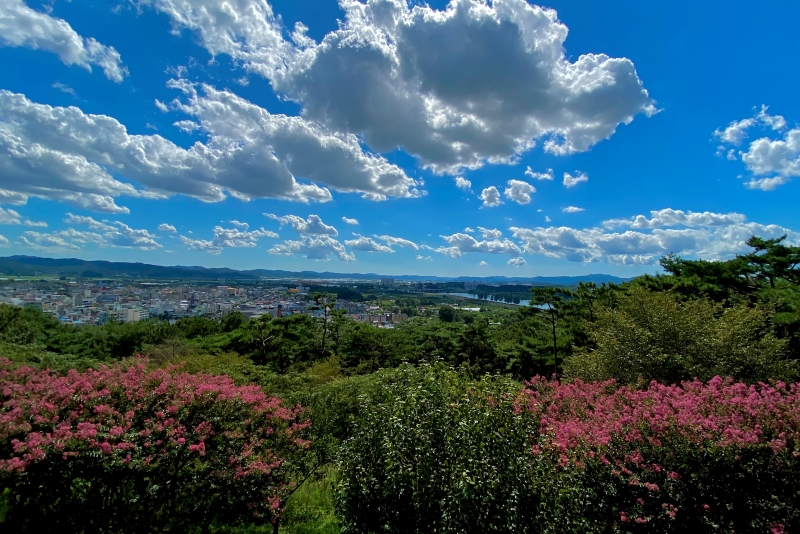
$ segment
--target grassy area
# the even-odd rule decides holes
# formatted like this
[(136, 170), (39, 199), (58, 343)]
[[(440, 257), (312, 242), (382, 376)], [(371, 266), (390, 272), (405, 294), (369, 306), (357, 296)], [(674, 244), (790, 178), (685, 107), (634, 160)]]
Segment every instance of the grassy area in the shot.
[[(279, 532), (283, 534), (340, 534), (339, 523), (335, 509), (334, 488), (339, 476), (335, 467), (331, 465), (320, 470), (316, 478), (309, 480), (298, 489), (288, 500), (286, 510), (282, 517)], [(216, 534), (273, 534), (273, 528), (270, 524), (265, 526), (249, 526), (237, 528), (227, 528), (216, 530)]]
[(318, 477), (308, 481), (293, 494), (288, 501), (286, 511), (282, 521), (281, 531), (290, 534), (336, 534), (340, 532), (338, 518), (335, 511), (334, 492), (334, 486), (338, 479), (338, 472), (333, 465), (325, 467), (321, 470)]

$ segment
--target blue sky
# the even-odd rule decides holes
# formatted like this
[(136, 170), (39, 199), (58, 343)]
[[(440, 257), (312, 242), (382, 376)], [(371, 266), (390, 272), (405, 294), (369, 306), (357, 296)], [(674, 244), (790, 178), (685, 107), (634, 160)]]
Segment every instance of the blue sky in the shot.
[(396, 274), (537, 276), (605, 273), (628, 276), (657, 271), (657, 258), (669, 253), (720, 260), (742, 251), (746, 237), (788, 235), (788, 242), (800, 243), (800, 125), (795, 45), (791, 39), (800, 6), (784, 2), (700, 2), (691, 7), (668, 1), (553, 1), (540, 6), (522, 0), (406, 2), (402, 0), (207, 0), (69, 1), (7, 0), (0, 4), (0, 253), (149, 263)]

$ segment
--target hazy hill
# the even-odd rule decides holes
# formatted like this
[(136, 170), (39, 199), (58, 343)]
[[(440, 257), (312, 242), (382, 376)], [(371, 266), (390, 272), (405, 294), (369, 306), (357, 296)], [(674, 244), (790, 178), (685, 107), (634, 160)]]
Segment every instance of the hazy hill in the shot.
[(200, 266), (163, 266), (141, 263), (98, 261), (89, 261), (72, 258), (59, 259), (17, 255), (8, 257), (0, 257), (0, 274), (12, 276), (32, 276), (36, 274), (92, 278), (106, 278), (125, 277), (157, 279), (215, 280), (223, 278), (227, 280), (253, 280), (261, 278), (336, 279), (347, 279), (376, 280), (389, 276), (396, 280), (421, 282), (474, 281), (489, 283), (536, 283), (558, 285), (575, 285), (579, 281), (589, 281), (597, 283), (609, 282), (620, 283), (626, 279), (604, 274), (593, 274), (582, 276), (534, 277), (511, 277), (499, 276), (477, 277), (452, 277), (409, 275), (381, 275), (373, 273), (350, 273), (303, 271), (297, 272), (292, 271), (259, 269), (251, 270), (237, 270), (226, 268), (208, 268)]

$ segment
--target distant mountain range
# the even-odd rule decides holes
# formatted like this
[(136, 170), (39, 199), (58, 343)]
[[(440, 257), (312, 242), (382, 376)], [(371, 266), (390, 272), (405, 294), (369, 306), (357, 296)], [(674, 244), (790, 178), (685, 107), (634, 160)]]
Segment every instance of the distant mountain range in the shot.
[(247, 270), (237, 270), (226, 268), (208, 268), (200, 266), (163, 266), (140, 263), (97, 261), (87, 261), (74, 258), (59, 259), (17, 255), (8, 257), (0, 257), (0, 275), (15, 276), (30, 276), (41, 275), (92, 278), (130, 278), (207, 281), (212, 280), (254, 280), (266, 278), (318, 280), (335, 279), (374, 280), (389, 277), (399, 281), (431, 282), (466, 281), (475, 281), (485, 283), (527, 283), (553, 285), (577, 285), (578, 281), (601, 283), (620, 283), (628, 279), (602, 274), (591, 274), (582, 276), (528, 277), (511, 277), (499, 276), (477, 277), (453, 277), (406, 275), (381, 275), (373, 273), (342, 273), (330, 272), (270, 270), (263, 269)]

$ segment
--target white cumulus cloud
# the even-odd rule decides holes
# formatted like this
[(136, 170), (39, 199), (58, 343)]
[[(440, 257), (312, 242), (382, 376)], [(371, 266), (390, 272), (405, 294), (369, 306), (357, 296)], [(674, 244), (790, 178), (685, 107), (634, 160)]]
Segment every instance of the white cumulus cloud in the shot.
[(777, 131), (782, 130), (786, 125), (786, 121), (784, 117), (779, 115), (771, 115), (767, 113), (769, 107), (763, 104), (759, 111), (752, 117), (737, 121), (732, 121), (727, 127), (722, 130), (718, 129), (714, 131), (713, 136), (722, 142), (730, 145), (739, 146), (748, 135), (748, 130), (753, 127), (759, 124)]
[(525, 259), (521, 257), (516, 257), (518, 258), (512, 258), (508, 260), (507, 264), (510, 266), (518, 267), (526, 265), (526, 261)]
[(248, 223), (241, 223), (237, 221), (230, 221), (236, 228), (224, 228), (216, 225), (213, 229), (213, 238), (210, 240), (194, 239), (184, 236), (180, 236), (181, 242), (188, 247), (192, 249), (206, 252), (217, 255), (221, 253), (224, 248), (254, 248), (258, 245), (258, 241), (263, 238), (279, 238), (277, 233), (261, 228), (250, 231)]
[(491, 186), (484, 189), (479, 197), (483, 202), (483, 207), (496, 207), (503, 203), (500, 199), (500, 194), (498, 190), (495, 186)]
[(288, 240), (283, 243), (273, 246), (268, 252), (272, 254), (292, 256), (298, 254), (310, 259), (327, 261), (334, 257), (346, 262), (355, 261), (355, 254), (347, 252), (344, 246), (338, 241), (327, 235), (322, 235), (315, 237), (304, 235), (298, 240)]
[(102, 68), (107, 78), (119, 84), (128, 73), (122, 65), (120, 54), (112, 47), (103, 45), (94, 39), (82, 37), (65, 21), (31, 9), (21, 0), (3, 0), (0, 4), (0, 45), (15, 47), (23, 47), (55, 53), (67, 65), (76, 65), (91, 71), (92, 65)]
[(385, 242), (390, 246), (399, 246), (405, 248), (410, 248), (416, 250), (420, 249), (419, 245), (407, 239), (386, 235), (375, 235), (376, 238)]
[(352, 225), (359, 225), (359, 221), (357, 219), (353, 218), (349, 218), (342, 216), (342, 220), (345, 224)]
[(18, 240), (20, 244), (28, 248), (41, 252), (59, 252), (79, 250), (82, 248), (68, 241), (62, 236), (55, 234), (45, 234), (33, 231), (26, 231), (20, 236)]
[(584, 208), (582, 208), (574, 206), (569, 206), (561, 209), (562, 213), (575, 213), (584, 211)]
[(165, 223), (163, 223), (158, 226), (158, 231), (166, 232), (171, 233), (176, 233), (177, 231), (176, 227), (172, 225)]
[(531, 203), (531, 194), (537, 190), (530, 184), (520, 180), (514, 180), (512, 179), (507, 182), (508, 187), (504, 191), (504, 195), (511, 200), (519, 204), (524, 205)]
[(68, 224), (74, 224), (85, 225), (94, 230), (105, 231), (113, 231), (115, 227), (105, 221), (98, 221), (89, 216), (83, 216), (77, 215), (67, 212), (64, 221)]
[(522, 252), (521, 248), (508, 239), (486, 239), (479, 241), (467, 234), (461, 233), (457, 233), (449, 236), (445, 235), (439, 236), (448, 243), (448, 246), (434, 248), (425, 246), (424, 248), (443, 254), (452, 258), (456, 258), (460, 257), (465, 253), (506, 254), (514, 256), (519, 256)]
[(483, 227), (477, 226), (478, 230), (482, 235), (483, 239), (499, 239), (502, 235), (502, 231), (495, 229), (488, 229)]
[(743, 223), (746, 219), (744, 215), (737, 213), (729, 213), (725, 214), (710, 212), (697, 212), (678, 210), (668, 208), (660, 210), (652, 210), (650, 219), (643, 215), (639, 215), (629, 219), (611, 219), (603, 222), (603, 226), (611, 228), (618, 227), (641, 228), (655, 228), (677, 226), (695, 227), (702, 226), (723, 226)]
[(307, 219), (294, 215), (279, 216), (274, 214), (264, 213), (265, 216), (279, 222), (281, 227), (288, 224), (299, 234), (316, 235), (329, 235), (334, 236), (338, 235), (337, 229), (331, 225), (326, 225), (318, 215), (310, 214)]
[(532, 167), (528, 166), (524, 174), (529, 177), (533, 179), (540, 180), (554, 180), (554, 173), (552, 168), (548, 168), (544, 173), (532, 171)]
[(136, 247), (142, 250), (151, 250), (163, 247), (156, 240), (156, 236), (143, 229), (134, 229), (121, 222), (114, 222), (117, 228), (103, 234), (106, 239), (112, 246), (125, 247)]
[(457, 187), (459, 189), (467, 192), (471, 191), (472, 184), (470, 180), (464, 178), (457, 175), (454, 179)]
[(787, 178), (780, 176), (769, 178), (752, 178), (744, 184), (747, 189), (756, 189), (764, 191), (769, 191), (773, 190), (779, 186), (784, 184), (789, 181)]
[(70, 224), (83, 225), (94, 231), (77, 230), (73, 228), (47, 233), (32, 231), (26, 231), (19, 237), (19, 243), (24, 246), (42, 252), (61, 252), (81, 249), (88, 244), (104, 247), (137, 248), (143, 251), (161, 249), (162, 245), (157, 241), (157, 237), (144, 229), (135, 229), (119, 221), (110, 222), (104, 221), (97, 221), (89, 217), (78, 216), (68, 213), (64, 221)]
[(21, 224), (21, 215), (13, 209), (6, 210), (0, 207), (0, 224), (5, 224), (14, 225)]
[[(655, 264), (660, 257), (669, 253), (712, 260), (729, 258), (736, 254), (750, 251), (744, 242), (754, 234), (769, 239), (787, 234), (789, 243), (800, 243), (800, 233), (777, 225), (748, 222), (739, 214), (717, 214), (709, 212), (697, 213), (668, 209), (651, 212), (651, 218), (637, 216), (630, 219), (613, 219), (603, 228), (538, 227), (534, 228), (511, 227), (513, 237), (518, 240), (525, 253), (582, 262), (593, 262), (602, 261), (627, 265)], [(617, 231), (610, 229), (617, 226), (625, 226), (631, 229)]]
[[(223, 200), (227, 193), (240, 199), (271, 198), (299, 201), (329, 201), (332, 197), (328, 188), (316, 184), (321, 183), (341, 192), (359, 192), (369, 200), (381, 200), (391, 197), (415, 197), (423, 194), (404, 171), (381, 156), (365, 153), (354, 135), (336, 133), (302, 118), (273, 114), (229, 92), (201, 85), (202, 92), (184, 80), (172, 81), (169, 85), (183, 92), (185, 100), (173, 100), (172, 108), (193, 118), (177, 123), (185, 128), (189, 123), (207, 139), (185, 149), (158, 135), (130, 135), (123, 124), (108, 116), (86, 114), (76, 107), (55, 107), (33, 103), (22, 95), (0, 90), (0, 189), (18, 194), (22, 199), (31, 196), (66, 201), (84, 208), (115, 213), (127, 213), (127, 208), (117, 206), (113, 199), (122, 195), (155, 198), (181, 194), (211, 202)], [(111, 175), (137, 181), (145, 189), (139, 189)], [(299, 182), (297, 176), (313, 183)]]
[(588, 182), (588, 175), (585, 173), (580, 171), (576, 171), (574, 176), (571, 174), (565, 172), (563, 178), (563, 185), (568, 188), (571, 188), (582, 182)]
[(362, 136), (368, 146), (382, 153), (401, 147), (438, 173), (456, 173), (463, 168), (476, 168), (488, 163), (510, 162), (545, 138), (544, 150), (558, 155), (584, 151), (612, 135), (620, 124), (630, 123), (637, 114), (652, 114), (656, 109), (629, 59), (589, 53), (572, 60), (564, 47), (568, 30), (554, 11), (529, 4), (526, 0), (454, 0), (443, 10), (397, 0), (342, 1), (343, 22), (318, 42), (308, 36), (301, 22), (289, 33), (265, 0), (144, 0), (140, 2), (168, 15), (176, 32), (186, 28), (195, 32), (199, 42), (213, 55), (226, 54), (249, 71), (268, 78), (276, 90), (302, 105), (302, 116), (336, 130)]
[[(783, 116), (767, 114), (767, 106), (763, 106), (753, 117), (732, 122), (723, 130), (716, 130), (713, 135), (724, 144), (717, 148), (719, 156), (726, 154), (726, 158), (730, 160), (741, 159), (751, 176), (744, 184), (748, 189), (768, 191), (786, 183), (800, 175), (800, 127), (786, 130), (787, 122)], [(749, 134), (749, 130), (757, 126), (761, 126), (761, 131), (768, 134), (753, 140), (745, 149), (737, 150), (732, 149), (725, 150), (730, 146), (739, 147)]]
[(715, 130), (713, 136), (722, 141), (737, 146), (741, 144), (744, 139), (747, 135), (747, 130), (757, 123), (752, 117), (738, 121), (732, 121), (727, 127), (722, 130)]
[[(101, 246), (122, 247), (134, 247), (144, 250), (154, 250), (163, 247), (157, 240), (157, 236), (144, 229), (134, 229), (119, 221), (99, 221), (87, 216), (78, 216), (67, 212), (64, 221), (69, 224), (84, 225), (101, 233), (84, 232), (71, 229), (59, 232), (55, 232), (50, 236), (57, 236), (74, 243), (93, 243)], [(26, 231), (26, 235), (31, 233)]]
[(352, 240), (344, 240), (345, 245), (355, 250), (361, 251), (372, 252), (393, 253), (395, 252), (391, 247), (381, 244), (370, 238), (358, 234), (354, 234), (356, 238)]

